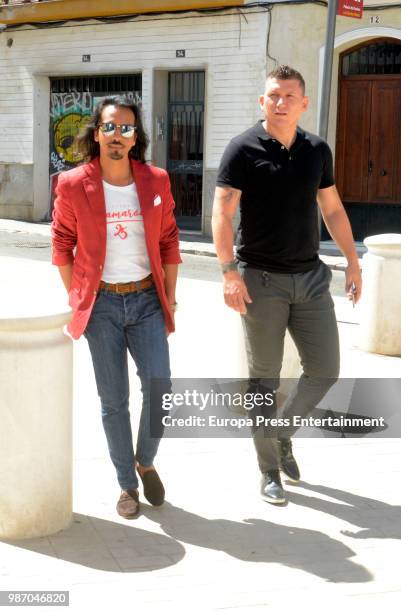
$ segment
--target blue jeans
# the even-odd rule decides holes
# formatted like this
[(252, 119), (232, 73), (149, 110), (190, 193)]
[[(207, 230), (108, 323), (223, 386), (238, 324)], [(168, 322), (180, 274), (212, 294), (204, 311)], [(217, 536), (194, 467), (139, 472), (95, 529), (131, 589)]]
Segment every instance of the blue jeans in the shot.
[[(152, 378), (170, 379), (169, 353), (163, 314), (156, 290), (154, 286), (144, 290), (124, 294), (120, 294), (101, 290), (97, 296), (91, 316), (84, 334), (88, 341), (93, 363), (98, 393), (101, 401), (101, 414), (111, 459), (116, 469), (118, 481), (122, 489), (129, 490), (138, 488), (138, 481), (135, 469), (135, 460), (145, 467), (152, 465), (161, 439), (150, 436), (150, 385)], [(133, 448), (129, 408), (129, 380), (128, 375), (127, 348), (135, 362), (140, 380), (143, 398), (137, 444), (136, 457)]]

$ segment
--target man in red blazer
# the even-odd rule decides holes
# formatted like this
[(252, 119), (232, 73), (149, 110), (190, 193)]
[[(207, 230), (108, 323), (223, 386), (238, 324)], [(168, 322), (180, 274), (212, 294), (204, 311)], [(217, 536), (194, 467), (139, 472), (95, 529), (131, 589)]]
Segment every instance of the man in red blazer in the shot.
[[(155, 506), (164, 502), (164, 488), (153, 464), (161, 436), (151, 436), (151, 380), (156, 379), (170, 380), (170, 373), (167, 335), (174, 330), (175, 292), (178, 266), (180, 262), (178, 232), (173, 211), (174, 205), (167, 173), (161, 169), (145, 164), (145, 152), (148, 142), (142, 123), (138, 107), (127, 99), (115, 96), (103, 99), (97, 106), (92, 117), (77, 143), (87, 163), (60, 175), (56, 191), (52, 229), (52, 262), (59, 267), (60, 274), (69, 296), (69, 302), (73, 312), (68, 331), (75, 340), (84, 334), (89, 344), (101, 406), (103, 424), (111, 457), (122, 492), (117, 504), (117, 513), (126, 518), (135, 518), (139, 513), (138, 472), (143, 484), (145, 497)], [(128, 350), (134, 359), (141, 382), (143, 401), (136, 451), (134, 455), (129, 409)]]

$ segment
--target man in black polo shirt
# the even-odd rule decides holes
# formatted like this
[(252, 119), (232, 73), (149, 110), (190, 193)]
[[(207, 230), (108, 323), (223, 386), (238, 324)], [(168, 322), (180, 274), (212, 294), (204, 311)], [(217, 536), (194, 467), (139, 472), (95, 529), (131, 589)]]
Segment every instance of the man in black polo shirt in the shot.
[[(218, 257), (222, 265), (224, 297), (227, 305), (241, 314), (245, 334), (250, 378), (255, 388), (278, 388), (283, 356), (285, 331), (289, 329), (301, 358), (303, 373), (284, 405), (282, 417), (304, 416), (314, 408), (337, 379), (339, 370), (339, 352), (338, 333), (333, 302), (329, 292), (331, 271), (318, 257), (319, 237), (317, 202), (329, 232), (347, 259), (345, 290), (349, 298), (359, 300), (362, 282), (350, 224), (334, 184), (332, 155), (326, 141), (298, 127), (298, 120), (308, 107), (304, 80), (300, 73), (288, 66), (280, 66), (268, 75), (264, 93), (259, 100), (265, 119), (232, 140), (225, 150), (219, 169), (213, 209), (212, 227)], [(292, 482), (300, 479), (299, 469), (292, 453), (291, 437), (297, 428), (291, 427), (283, 430), (279, 438), (267, 435), (264, 428), (255, 429), (254, 441), (262, 477), (261, 495), (270, 503), (284, 503), (285, 497), (280, 477), (280, 468)], [(234, 259), (232, 222), (239, 203), (240, 207), (240, 222), (237, 238), (237, 253)]]

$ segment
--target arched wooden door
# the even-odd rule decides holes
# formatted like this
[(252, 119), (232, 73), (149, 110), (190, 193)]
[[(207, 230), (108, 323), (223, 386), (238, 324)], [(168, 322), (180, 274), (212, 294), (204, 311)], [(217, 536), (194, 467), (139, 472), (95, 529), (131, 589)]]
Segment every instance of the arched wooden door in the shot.
[(401, 231), (401, 41), (381, 39), (367, 42), (343, 53), (340, 60), (337, 142), (336, 147), (336, 180), (339, 191), (353, 224), (354, 233), (358, 234), (357, 239), (361, 239), (373, 233), (380, 233), (384, 231)]

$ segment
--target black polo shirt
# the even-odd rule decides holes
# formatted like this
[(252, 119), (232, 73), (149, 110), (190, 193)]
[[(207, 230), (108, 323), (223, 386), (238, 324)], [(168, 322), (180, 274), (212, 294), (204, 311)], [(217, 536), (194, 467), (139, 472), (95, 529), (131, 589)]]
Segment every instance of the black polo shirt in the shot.
[(231, 140), (223, 155), (218, 173), (217, 186), (235, 188), (242, 191), (240, 203), (240, 224), (237, 236), (237, 259), (247, 265), (277, 273), (296, 273), (310, 271), (318, 266), (319, 234), (316, 197), (319, 189), (334, 185), (332, 154), (327, 143), (319, 137), (298, 128), (295, 141), (289, 150), (267, 133), (260, 120), (256, 125)]

